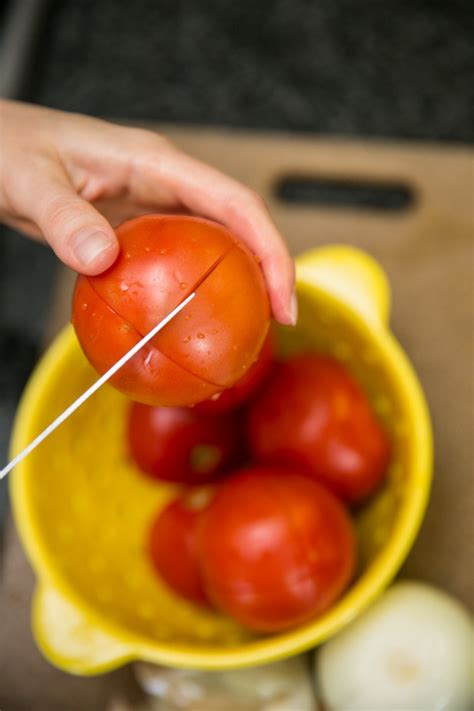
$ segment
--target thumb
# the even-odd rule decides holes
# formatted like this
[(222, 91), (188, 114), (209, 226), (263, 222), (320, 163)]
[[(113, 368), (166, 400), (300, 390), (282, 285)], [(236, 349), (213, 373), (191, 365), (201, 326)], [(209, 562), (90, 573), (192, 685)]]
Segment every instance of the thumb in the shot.
[(37, 225), (61, 261), (74, 270), (87, 275), (95, 275), (104, 271), (113, 264), (118, 255), (119, 247), (114, 230), (103, 216), (89, 203), (78, 195), (65, 176), (59, 175), (43, 175), (41, 185), (35, 187), (35, 199), (30, 211), (30, 217)]

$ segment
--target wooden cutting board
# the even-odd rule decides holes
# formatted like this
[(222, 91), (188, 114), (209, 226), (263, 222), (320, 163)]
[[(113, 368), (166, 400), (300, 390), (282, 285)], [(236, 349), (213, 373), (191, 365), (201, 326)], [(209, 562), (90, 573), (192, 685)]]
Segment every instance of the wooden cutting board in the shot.
[[(417, 370), (429, 402), (434, 428), (436, 465), (431, 499), (424, 525), (401, 574), (436, 583), (474, 607), (474, 577), (470, 569), (474, 554), (474, 473), (473, 469), (474, 381), (473, 313), (474, 309), (473, 192), (474, 151), (467, 147), (407, 143), (361, 142), (295, 136), (178, 128), (163, 126), (159, 129), (186, 151), (245, 182), (263, 196), (293, 255), (315, 246), (330, 243), (348, 243), (369, 251), (387, 271), (392, 287), (392, 327)], [(15, 641), (8, 651), (0, 649), (0, 705), (16, 710), (55, 711), (60, 709), (102, 711), (105, 690), (123, 685), (131, 689), (125, 673), (105, 676), (100, 680), (75, 680), (51, 669), (37, 654), (27, 624), (32, 578), (15, 533), (10, 527), (1, 595), (7, 637)], [(46, 341), (68, 320), (73, 275), (61, 269)]]

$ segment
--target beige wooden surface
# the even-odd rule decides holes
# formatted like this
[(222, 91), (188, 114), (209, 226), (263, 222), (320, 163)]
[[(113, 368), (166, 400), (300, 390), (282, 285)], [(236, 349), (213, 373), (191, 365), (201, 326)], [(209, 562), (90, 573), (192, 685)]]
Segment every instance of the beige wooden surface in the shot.
[[(183, 149), (247, 183), (264, 196), (276, 222), (295, 255), (316, 245), (339, 242), (360, 246), (375, 256), (386, 270), (393, 289), (392, 327), (418, 372), (429, 402), (434, 425), (436, 465), (432, 494), (425, 522), (402, 573), (436, 583), (474, 606), (474, 577), (470, 567), (474, 557), (473, 414), (474, 392), (473, 314), (474, 310), (473, 219), (473, 151), (465, 147), (439, 147), (422, 144), (394, 144), (341, 141), (303, 137), (163, 128)], [(1, 589), (2, 635), (0, 642), (0, 706), (3, 711), (48, 711), (103, 710), (107, 688), (133, 688), (125, 671), (94, 680), (77, 680), (51, 669), (35, 650), (27, 622), (33, 579), (15, 534), (11, 526)], [(280, 179), (290, 175), (321, 179), (345, 179), (406, 184), (417, 196), (413, 208), (399, 212), (319, 207), (281, 203), (273, 189)], [(61, 271), (48, 334), (49, 339), (68, 318), (72, 275)]]

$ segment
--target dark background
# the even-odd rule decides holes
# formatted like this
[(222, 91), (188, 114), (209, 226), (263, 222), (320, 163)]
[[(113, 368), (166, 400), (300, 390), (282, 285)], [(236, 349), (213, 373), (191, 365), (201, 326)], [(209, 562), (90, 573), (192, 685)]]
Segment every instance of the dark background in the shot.
[[(307, 0), (211, 0), (196, 2), (173, 0), (53, 0), (41, 0), (29, 69), (15, 86), (15, 97), (58, 108), (114, 118), (219, 125), (328, 134), (460, 142), (473, 142), (473, 58), (470, 49), (474, 30), (471, 3), (459, 1)], [(0, 236), (0, 462), (5, 462), (11, 421), (19, 395), (36, 358), (47, 313), (56, 262), (51, 252), (1, 227)], [(14, 2), (1, 2), (0, 19), (4, 28)]]

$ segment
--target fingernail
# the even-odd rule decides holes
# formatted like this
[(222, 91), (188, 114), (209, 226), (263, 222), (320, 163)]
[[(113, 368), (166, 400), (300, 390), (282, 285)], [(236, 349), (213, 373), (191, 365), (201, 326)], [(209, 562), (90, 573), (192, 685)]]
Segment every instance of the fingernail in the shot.
[(76, 235), (73, 241), (73, 250), (76, 257), (85, 267), (94, 262), (101, 253), (109, 249), (113, 244), (112, 239), (106, 234), (100, 231), (94, 232), (87, 231), (87, 232)]
[(290, 306), (290, 315), (291, 325), (296, 325), (298, 317), (298, 305), (297, 300), (296, 293), (293, 292), (291, 299)]

